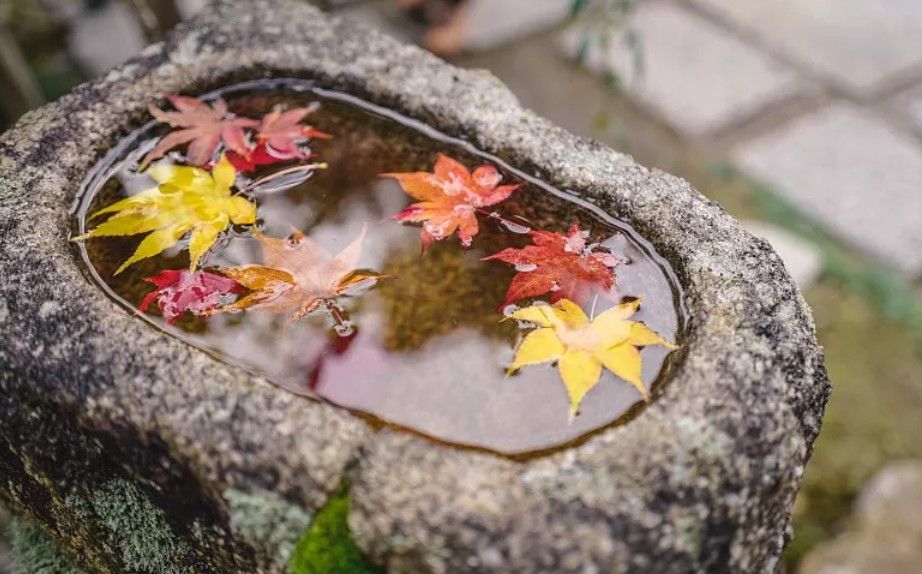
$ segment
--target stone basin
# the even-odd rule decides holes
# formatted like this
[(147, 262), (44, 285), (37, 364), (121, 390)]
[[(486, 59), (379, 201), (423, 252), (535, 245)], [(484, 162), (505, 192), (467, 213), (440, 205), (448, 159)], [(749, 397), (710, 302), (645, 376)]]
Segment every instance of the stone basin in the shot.
[[(646, 168), (596, 142), (574, 137), (524, 109), (501, 83), (487, 72), (459, 70), (416, 48), (287, 0), (221, 2), (123, 66), (24, 118), (0, 139), (0, 335), (0, 495), (15, 513), (26, 516), (75, 564), (89, 572), (284, 572), (294, 545), (332, 497), (346, 489), (349, 526), (358, 546), (372, 563), (399, 572), (776, 571), (790, 531), (790, 510), (830, 389), (809, 310), (775, 252), (681, 180)], [(150, 95), (163, 92), (198, 94), (236, 82), (273, 77), (305, 78), (414, 118), (498, 158), (629, 223), (667, 259), (683, 288), (688, 319), (668, 383), (632, 421), (594, 434), (576, 446), (522, 459), (449, 446), (399, 429), (375, 426), (332, 404), (304, 399), (144, 324), (108, 298), (90, 281), (68, 236), (81, 181), (119, 139), (146, 120)]]

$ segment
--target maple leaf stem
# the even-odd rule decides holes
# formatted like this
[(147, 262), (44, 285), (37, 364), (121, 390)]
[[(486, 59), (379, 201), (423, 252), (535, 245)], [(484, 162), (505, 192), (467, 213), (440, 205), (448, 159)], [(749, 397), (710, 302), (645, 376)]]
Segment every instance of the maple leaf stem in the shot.
[(597, 293), (596, 291), (591, 307), (590, 314), (590, 320), (594, 320), (595, 316), (596, 306), (598, 301), (599, 295), (598, 291)]
[(498, 221), (510, 230), (518, 229), (522, 233), (528, 233), (531, 229), (526, 225), (512, 221), (501, 216), (496, 211), (488, 211), (482, 208), (477, 208), (475, 212)]
[(325, 162), (314, 163), (294, 166), (270, 174), (251, 182), (239, 190), (238, 193), (244, 193), (275, 179), (289, 174), (318, 169), (326, 169), (329, 165)]
[(336, 304), (332, 302), (328, 301), (327, 303), (327, 307), (337, 324), (341, 325), (345, 324), (345, 319), (342, 312)]
[(339, 336), (346, 336), (352, 333), (354, 328), (345, 315), (343, 311), (335, 301), (331, 299), (326, 301), (326, 307), (335, 321), (334, 330)]

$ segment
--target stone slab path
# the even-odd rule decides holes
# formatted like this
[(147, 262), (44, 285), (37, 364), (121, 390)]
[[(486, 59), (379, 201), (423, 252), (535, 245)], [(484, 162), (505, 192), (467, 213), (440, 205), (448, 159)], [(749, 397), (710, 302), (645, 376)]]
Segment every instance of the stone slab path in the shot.
[[(800, 90), (803, 84), (792, 69), (782, 65), (770, 56), (750, 46), (719, 26), (681, 6), (663, 2), (641, 4), (632, 16), (630, 26), (640, 39), (640, 50), (633, 50), (625, 41), (613, 42), (605, 49), (597, 42), (591, 42), (586, 59), (587, 65), (596, 70), (614, 73), (628, 92), (652, 111), (666, 120), (685, 136), (697, 137), (712, 133)], [(566, 48), (573, 54), (587, 32), (577, 28), (568, 32), (565, 41)], [(643, 65), (638, 69), (635, 60), (639, 57)]]
[[(687, 140), (719, 148), (735, 159), (745, 175), (770, 187), (844, 242), (910, 277), (922, 277), (922, 21), (922, 0), (647, 0), (630, 17), (628, 28), (639, 37), (640, 49), (646, 61), (641, 77), (630, 67), (629, 50), (622, 42), (590, 55), (590, 68), (617, 72), (628, 95)], [(565, 34), (564, 47), (572, 55), (574, 40)]]
[(867, 112), (845, 104), (836, 104), (797, 120), (784, 128), (741, 146), (735, 154), (743, 170), (758, 179), (771, 183), (775, 189), (832, 232), (894, 267), (914, 275), (922, 270), (922, 158), (917, 141), (878, 120)]
[(761, 44), (818, 75), (824, 77), (837, 87), (858, 97), (871, 97), (884, 91), (888, 82), (896, 80), (922, 64), (922, 2), (913, 0), (686, 0), (692, 4), (707, 9), (753, 43)]

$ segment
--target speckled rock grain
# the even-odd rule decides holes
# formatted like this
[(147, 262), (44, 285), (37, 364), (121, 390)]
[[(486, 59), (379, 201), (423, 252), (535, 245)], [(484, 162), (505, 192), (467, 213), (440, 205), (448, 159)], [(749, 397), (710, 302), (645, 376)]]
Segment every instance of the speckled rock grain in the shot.
[[(829, 385), (808, 309), (775, 253), (681, 180), (645, 168), (595, 142), (579, 139), (528, 112), (490, 73), (455, 69), (419, 49), (321, 15), (305, 4), (283, 0), (223, 1), (122, 67), (27, 116), (0, 139), (0, 408), (0, 495), (13, 511), (30, 516), (78, 565), (92, 572), (151, 572), (168, 559), (179, 572), (275, 572), (281, 570), (277, 548), (291, 546), (276, 533), (242, 535), (227, 496), (273, 494), (273, 504), (290, 503), (294, 515), (312, 516), (344, 479), (352, 482), (350, 522), (359, 545), (379, 564), (400, 572), (610, 572), (775, 571), (789, 531), (789, 512), (825, 406)], [(675, 374), (650, 407), (628, 425), (600, 433), (576, 448), (524, 462), (440, 446), (390, 429), (377, 433), (345, 411), (294, 397), (151, 328), (121, 310), (84, 277), (68, 239), (71, 204), (87, 171), (121, 135), (144, 121), (150, 94), (165, 91), (197, 93), (234, 81), (272, 76), (307, 77), (326, 87), (344, 90), (430, 123), (631, 221), (673, 264), (686, 291), (689, 321)], [(154, 511), (170, 556), (125, 557), (104, 520), (85, 511), (115, 480)]]

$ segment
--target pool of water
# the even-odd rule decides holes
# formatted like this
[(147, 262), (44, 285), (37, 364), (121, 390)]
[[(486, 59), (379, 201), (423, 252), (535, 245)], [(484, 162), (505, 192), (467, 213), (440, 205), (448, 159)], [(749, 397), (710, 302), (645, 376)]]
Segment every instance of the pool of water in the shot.
[[(91, 276), (111, 298), (152, 325), (227, 362), (267, 377), (280, 387), (311, 400), (324, 400), (351, 410), (375, 425), (394, 425), (442, 442), (514, 455), (542, 452), (572, 443), (601, 428), (626, 421), (643, 406), (638, 391), (606, 369), (571, 421), (566, 391), (554, 363), (526, 367), (511, 375), (506, 371), (525, 332), (517, 321), (503, 320), (505, 292), (517, 271), (511, 264), (481, 259), (507, 248), (529, 245), (529, 228), (565, 233), (575, 221), (588, 233), (587, 241), (622, 261), (615, 267), (616, 284), (610, 291), (598, 293), (582, 304), (586, 313), (595, 316), (617, 303), (639, 297), (643, 302), (634, 317), (671, 342), (680, 339), (684, 319), (679, 285), (665, 261), (627, 224), (578, 199), (577, 194), (554, 189), (495, 158), (417, 122), (343, 94), (320, 89), (297, 79), (240, 84), (203, 97), (222, 96), (236, 113), (256, 118), (277, 106), (290, 107), (320, 103), (308, 123), (334, 137), (309, 142), (314, 159), (329, 164), (305, 180), (281, 178), (248, 194), (257, 203), (257, 226), (265, 236), (284, 237), (297, 230), (334, 255), (367, 228), (358, 267), (386, 274), (375, 286), (337, 299), (335, 314), (323, 308), (297, 321), (259, 309), (201, 317), (187, 313), (173, 325), (167, 325), (153, 305), (143, 314), (136, 307), (153, 288), (144, 278), (189, 265), (187, 249), (173, 249), (114, 273), (137, 246), (141, 236), (90, 239), (76, 244)], [(479, 232), (467, 249), (454, 236), (436, 242), (421, 254), (419, 225), (397, 222), (391, 217), (415, 201), (391, 178), (379, 177), (386, 172), (432, 171), (438, 153), (446, 154), (471, 168), (489, 163), (499, 169), (505, 183), (523, 184), (505, 202), (487, 208), (479, 218)], [(88, 230), (87, 215), (121, 198), (152, 187), (152, 179), (138, 168), (139, 159), (167, 132), (166, 127), (152, 122), (129, 135), (98, 164), (86, 180), (74, 218), (75, 234)], [(261, 249), (250, 228), (232, 227), (200, 263), (207, 270), (262, 262)], [(671, 352), (660, 345), (642, 348), (642, 379), (649, 388), (666, 382)], [(253, 179), (280, 169), (271, 166), (254, 173)]]

